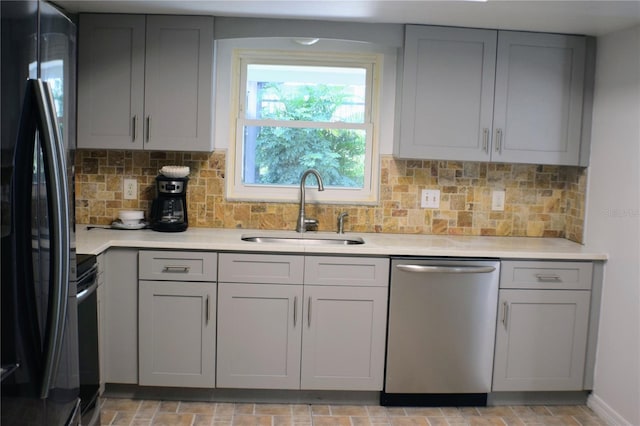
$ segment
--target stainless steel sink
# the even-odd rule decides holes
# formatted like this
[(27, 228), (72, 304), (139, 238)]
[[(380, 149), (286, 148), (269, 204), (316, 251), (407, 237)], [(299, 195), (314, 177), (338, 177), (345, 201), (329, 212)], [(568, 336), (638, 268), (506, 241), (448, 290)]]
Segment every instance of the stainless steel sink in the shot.
[(360, 237), (349, 237), (338, 235), (334, 236), (328, 235), (279, 235), (257, 234), (245, 234), (240, 237), (244, 241), (259, 243), (279, 243), (298, 244), (321, 245), (353, 245), (364, 244), (364, 240)]

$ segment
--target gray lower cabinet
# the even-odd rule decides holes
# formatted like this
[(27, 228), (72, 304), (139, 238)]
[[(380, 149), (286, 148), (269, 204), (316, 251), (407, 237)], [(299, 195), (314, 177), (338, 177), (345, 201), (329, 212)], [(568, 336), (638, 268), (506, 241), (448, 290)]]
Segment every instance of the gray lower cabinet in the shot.
[(300, 389), (300, 354), (302, 318), (302, 285), (255, 284), (221, 282), (219, 286), (217, 376), (217, 387), (223, 388), (284, 389)]
[(212, 151), (213, 145), (211, 120), (213, 100), (213, 18), (201, 16), (158, 16), (107, 14), (81, 14), (79, 28), (78, 93), (78, 147), (97, 149)]
[(328, 390), (382, 390), (383, 384), (384, 358), (387, 302), (387, 287), (324, 286), (312, 285), (304, 285), (303, 331), (302, 346), (301, 389)]
[(493, 381), (492, 391), (567, 391), (584, 389), (585, 367), (589, 321), (592, 264), (585, 262), (514, 262), (504, 261), (501, 273)]
[(323, 390), (381, 390), (383, 381), (389, 259), (379, 258), (356, 258), (220, 253), (218, 325), (217, 387)]
[(215, 331), (216, 283), (202, 282), (150, 281), (140, 281), (139, 286), (139, 384), (145, 386), (211, 387), (215, 387)]
[(139, 292), (138, 315), (139, 385), (147, 386), (215, 387), (216, 322), (217, 288), (216, 280), (217, 266), (217, 254), (209, 252), (143, 250), (139, 252)]
[(468, 161), (493, 161), (517, 163), (577, 165), (580, 161), (581, 137), (586, 48), (586, 37), (550, 34), (408, 25), (406, 29), (399, 121), (400, 132), (393, 154), (399, 157)]

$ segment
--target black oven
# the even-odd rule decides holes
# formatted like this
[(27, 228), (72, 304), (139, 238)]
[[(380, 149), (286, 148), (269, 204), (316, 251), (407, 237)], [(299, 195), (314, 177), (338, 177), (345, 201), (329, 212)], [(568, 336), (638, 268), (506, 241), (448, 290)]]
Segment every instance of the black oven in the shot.
[(77, 287), (79, 355), (80, 377), (81, 422), (83, 426), (100, 424), (100, 412), (99, 393), (100, 381), (98, 339), (97, 274), (97, 267), (96, 256), (90, 255), (77, 255)]

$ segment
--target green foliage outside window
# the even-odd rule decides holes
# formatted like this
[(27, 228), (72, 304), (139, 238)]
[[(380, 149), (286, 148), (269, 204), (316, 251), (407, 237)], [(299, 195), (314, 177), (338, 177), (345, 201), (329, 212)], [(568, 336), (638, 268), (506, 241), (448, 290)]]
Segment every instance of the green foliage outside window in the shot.
[[(258, 129), (255, 154), (256, 174), (256, 184), (296, 185), (305, 169), (312, 168), (319, 170), (326, 186), (357, 188), (363, 188), (366, 133), (363, 129), (328, 128), (263, 126)], [(362, 117), (341, 117), (353, 101), (350, 94), (344, 92), (343, 87), (324, 85), (307, 85), (291, 90), (286, 90), (280, 84), (266, 83), (259, 92), (259, 104), (264, 106), (260, 112), (260, 119), (317, 122), (362, 122)]]

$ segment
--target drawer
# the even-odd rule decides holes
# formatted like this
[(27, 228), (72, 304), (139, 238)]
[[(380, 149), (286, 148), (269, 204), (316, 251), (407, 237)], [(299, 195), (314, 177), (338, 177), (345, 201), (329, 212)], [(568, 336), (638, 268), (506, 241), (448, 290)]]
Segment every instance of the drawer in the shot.
[(215, 282), (217, 274), (217, 253), (211, 252), (185, 251), (155, 251), (141, 250), (139, 253), (139, 279), (148, 280), (175, 281), (198, 281)]
[(544, 261), (502, 261), (501, 267), (500, 288), (545, 289), (575, 289), (590, 290), (591, 288), (593, 266), (591, 262), (566, 262)]
[(220, 253), (219, 282), (249, 283), (284, 284), (302, 284), (303, 280), (304, 256), (289, 255), (253, 254), (239, 253)]
[(304, 284), (325, 285), (367, 286), (388, 287), (389, 279), (389, 258), (383, 258), (335, 257), (327, 256), (309, 256), (305, 258), (305, 273)]

